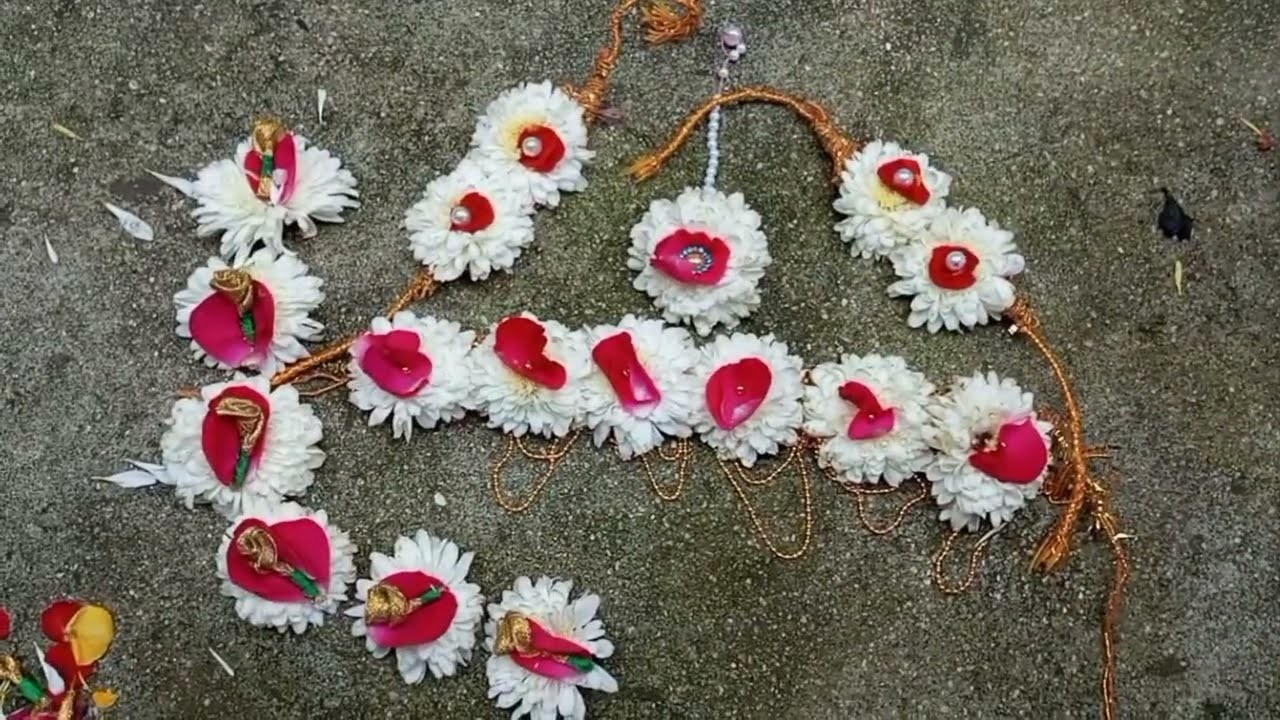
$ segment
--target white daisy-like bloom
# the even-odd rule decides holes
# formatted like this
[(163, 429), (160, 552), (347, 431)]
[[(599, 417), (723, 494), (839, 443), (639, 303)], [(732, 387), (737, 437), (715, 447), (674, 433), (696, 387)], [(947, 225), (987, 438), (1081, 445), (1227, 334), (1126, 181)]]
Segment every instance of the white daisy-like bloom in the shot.
[(955, 331), (985, 324), (1000, 317), (1015, 301), (1015, 289), (1009, 279), (1024, 270), (1024, 258), (1017, 252), (1012, 233), (987, 220), (979, 210), (971, 208), (963, 211), (948, 209), (937, 216), (918, 240), (900, 249), (892, 257), (895, 273), (901, 278), (888, 287), (890, 297), (908, 296), (912, 297), (908, 322), (911, 327), (924, 327), (932, 334), (944, 329)]
[(612, 655), (615, 647), (606, 637), (604, 625), (596, 616), (600, 601), (597, 595), (586, 593), (571, 601), (572, 583), (543, 576), (533, 583), (528, 577), (517, 577), (512, 589), (504, 591), (500, 602), (488, 605), (488, 620), (485, 625), (485, 647), (491, 654), (486, 665), (489, 687), (488, 695), (500, 709), (512, 711), (512, 720), (527, 717), (537, 720), (583, 720), (586, 716), (586, 705), (579, 688), (615, 693), (619, 683), (597, 662)]
[(865, 145), (846, 162), (834, 209), (848, 217), (837, 223), (835, 229), (844, 241), (851, 243), (851, 254), (865, 258), (884, 257), (919, 236), (932, 220), (945, 209), (952, 177), (930, 165), (928, 156), (909, 152), (895, 143), (876, 140)]
[(595, 444), (600, 447), (612, 436), (621, 459), (630, 459), (658, 447), (666, 437), (689, 437), (692, 432), (692, 418), (700, 402), (700, 387), (692, 371), (700, 356), (687, 330), (668, 326), (661, 321), (627, 315), (616, 325), (602, 325), (588, 331), (588, 342), (593, 360), (593, 370), (585, 384), (586, 423), (593, 431)]
[(718, 323), (731, 330), (760, 305), (759, 281), (772, 261), (764, 233), (760, 230), (761, 218), (745, 201), (741, 192), (727, 195), (713, 188), (687, 188), (674, 200), (659, 199), (652, 202), (647, 212), (632, 229), (627, 266), (638, 273), (632, 285), (650, 296), (667, 321), (691, 325), (699, 335), (707, 336)]
[(410, 246), (416, 259), (431, 269), (434, 277), (440, 281), (454, 280), (466, 272), (473, 281), (486, 279), (493, 271), (509, 271), (524, 248), (531, 244), (534, 238), (532, 198), (520, 176), (510, 173), (495, 162), (477, 157), (462, 160), (456, 169), (428, 184), (421, 199), (406, 213), (405, 226), (410, 231)]
[(345, 601), (348, 586), (355, 581), (354, 546), (347, 533), (330, 524), (325, 510), (312, 511), (291, 502), (279, 503), (250, 499), (224, 536), (216, 557), (217, 575), (221, 582), (221, 594), (234, 598), (237, 615), (255, 626), (274, 628), (283, 633), (289, 630), (300, 634), (310, 626), (323, 626), (325, 615), (335, 613), (340, 602)]
[(926, 431), (928, 442), (938, 452), (925, 471), (932, 484), (932, 493), (941, 509), (939, 517), (956, 530), (977, 530), (985, 518), (996, 528), (1011, 519), (1013, 513), (1039, 494), (1051, 463), (1051, 424), (1037, 418), (1031, 393), (1023, 391), (1016, 382), (991, 372), (959, 379), (948, 393), (937, 397), (929, 407), (931, 422)]
[(326, 454), (317, 446), (322, 438), (322, 426), (309, 405), (300, 403), (298, 391), (287, 383), (272, 390), (266, 376), (245, 377), (238, 374), (233, 381), (202, 386), (199, 397), (179, 399), (173, 407), (161, 440), (163, 475), (189, 509), (197, 502), (210, 503), (228, 518), (237, 515), (245, 498), (255, 497), (274, 502), (303, 494), (313, 481), (314, 472), (323, 462)]
[(587, 130), (582, 106), (547, 80), (540, 83), (523, 83), (504, 92), (490, 104), (479, 119), (472, 138), (472, 155), (494, 163), (500, 172), (524, 186), (536, 204), (551, 207), (558, 205), (561, 191), (581, 191), (588, 185), (582, 170), (595, 154), (587, 148)]
[(704, 440), (723, 459), (736, 459), (747, 467), (752, 467), (760, 455), (775, 454), (781, 446), (795, 444), (803, 422), (802, 399), (804, 392), (802, 383), (803, 359), (789, 354), (786, 343), (775, 340), (773, 335), (759, 336), (736, 333), (731, 336), (717, 335), (712, 342), (704, 346), (694, 373), (702, 389), (703, 397), (694, 414), (695, 428)]
[(353, 636), (365, 638), (366, 648), (377, 658), (384, 658), (394, 650), (399, 673), (407, 684), (422, 682), (428, 671), (437, 679), (454, 676), (470, 659), (484, 611), (480, 586), (466, 579), (475, 553), (462, 553), (454, 542), (433, 536), (424, 530), (418, 530), (413, 537), (401, 536), (395, 542), (392, 557), (375, 551), (370, 556), (371, 578), (356, 580), (356, 594), (360, 604), (346, 610), (344, 614), (355, 618), (351, 630)]
[(927, 408), (935, 388), (921, 373), (911, 369), (902, 357), (892, 356), (845, 354), (840, 362), (820, 364), (811, 370), (804, 400), (805, 432), (823, 441), (818, 450), (818, 463), (835, 471), (840, 481), (859, 483), (885, 482), (894, 487), (925, 468), (933, 457), (925, 438), (925, 428), (929, 421)]
[(439, 424), (463, 418), (464, 406), (472, 389), (466, 359), (476, 336), (472, 330), (464, 331), (458, 323), (425, 316), (420, 318), (410, 311), (399, 311), (390, 319), (375, 316), (369, 329), (352, 344), (348, 386), (350, 402), (369, 413), (368, 426), (376, 426), (391, 418), (394, 438), (410, 439), (414, 424), (430, 431)]
[[(343, 168), (341, 160), (327, 151), (309, 145), (304, 137), (284, 130), (278, 123), (259, 121), (255, 126), (253, 136), (239, 144), (232, 159), (218, 160), (199, 170), (191, 191), (197, 205), (192, 214), (198, 223), (197, 234), (202, 237), (221, 233), (221, 254), (239, 264), (248, 258), (256, 242), (262, 242), (272, 254), (289, 253), (282, 242), (285, 225), (297, 225), (305, 239), (317, 234), (316, 222), (341, 223), (343, 210), (359, 206), (356, 180), (349, 170)], [(272, 146), (273, 168), (269, 178), (263, 176), (262, 148)]]
[(483, 341), (475, 346), (468, 357), (472, 386), (467, 408), (485, 414), (488, 426), (518, 437), (529, 434), (547, 437), (563, 437), (584, 421), (584, 380), (592, 371), (591, 360), (583, 333), (569, 330), (558, 322), (540, 319), (526, 312), (503, 319), (491, 327)]
[(230, 266), (217, 256), (191, 274), (184, 289), (175, 295), (177, 335), (191, 340), (190, 346), (194, 357), (209, 366), (223, 369), (246, 368), (270, 376), (288, 364), (310, 355), (301, 342), (319, 340), (323, 325), (308, 316), (324, 299), (321, 280), (308, 274), (308, 267), (295, 256), (257, 253), (240, 265)]

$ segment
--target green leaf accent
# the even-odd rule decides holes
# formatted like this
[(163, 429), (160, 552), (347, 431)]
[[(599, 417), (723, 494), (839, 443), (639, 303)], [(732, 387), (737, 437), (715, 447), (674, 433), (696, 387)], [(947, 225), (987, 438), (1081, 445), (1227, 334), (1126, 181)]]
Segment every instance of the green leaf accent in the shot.
[(242, 448), (239, 453), (234, 471), (233, 480), (233, 488), (240, 489), (244, 482), (249, 470), (250, 462), (250, 454)]
[(595, 667), (595, 663), (590, 656), (576, 655), (567, 655), (568, 662), (577, 670), (582, 673), (588, 673)]
[(46, 697), (47, 693), (38, 683), (30, 678), (23, 676), (18, 685), (19, 690), (25, 699), (31, 703), (37, 703)]
[(274, 154), (263, 154), (261, 157), (261, 167), (260, 176), (269, 177), (273, 174), (274, 168)]
[(245, 339), (250, 343), (254, 342), (256, 335), (256, 324), (252, 312), (247, 312), (240, 315), (240, 328)]
[(300, 569), (294, 569), (290, 574), (290, 580), (301, 589), (309, 599), (317, 599), (321, 594), (321, 589), (309, 575)]
[(443, 596), (444, 592), (444, 588), (440, 586), (432, 586), (425, 592), (419, 596), (419, 600), (424, 604), (432, 602)]

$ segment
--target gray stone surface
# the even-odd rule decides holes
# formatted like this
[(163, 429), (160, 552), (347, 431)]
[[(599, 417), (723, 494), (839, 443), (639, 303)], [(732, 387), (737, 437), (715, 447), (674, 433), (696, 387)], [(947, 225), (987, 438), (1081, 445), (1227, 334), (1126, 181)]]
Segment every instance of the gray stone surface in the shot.
[[(277, 110), (351, 165), (367, 205), (300, 248), (330, 295), (319, 315), (335, 335), (362, 327), (414, 270), (399, 221), (423, 185), (464, 153), (475, 116), (499, 91), (524, 79), (580, 80), (603, 38), (609, 2), (580, 0), (433, 2), (24, 2), (0, 1), (0, 265), (4, 272), (0, 337), (0, 600), (17, 614), (17, 638), (34, 639), (37, 610), (60, 593), (95, 597), (117, 609), (122, 632), (98, 679), (122, 692), (116, 718), (497, 718), (486, 700), (482, 653), (460, 679), (410, 688), (335, 622), (301, 637), (283, 637), (239, 623), (213, 577), (213, 553), (225, 523), (211, 512), (185, 512), (165, 490), (129, 493), (88, 481), (131, 457), (154, 458), (173, 389), (219, 377), (193, 364), (173, 332), (171, 296), (217, 246), (195, 238), (184, 200), (145, 175), (144, 167), (177, 174), (229, 153), (252, 111)], [(750, 49), (741, 80), (776, 84), (820, 99), (857, 135), (891, 137), (928, 152), (956, 177), (954, 201), (979, 207), (1017, 232), (1030, 266), (1024, 281), (1081, 384), (1091, 440), (1117, 444), (1118, 498), (1137, 567), (1121, 630), (1119, 684), (1125, 718), (1261, 718), (1278, 716), (1277, 374), (1280, 155), (1258, 155), (1236, 115), (1280, 122), (1280, 13), (1274, 0), (1012, 2), (969, 0), (720, 0), (710, 6), (710, 25), (734, 18), (747, 27)], [(622, 692), (587, 700), (595, 718), (1098, 717), (1098, 618), (1110, 564), (1104, 546), (1085, 541), (1066, 571), (1048, 578), (1027, 574), (1027, 557), (1053, 513), (1041, 502), (997, 538), (976, 590), (952, 599), (929, 587), (928, 560), (944, 533), (925, 511), (889, 540), (867, 535), (835, 488), (818, 486), (815, 551), (795, 564), (773, 560), (758, 546), (729, 487), (704, 458), (684, 500), (665, 506), (650, 494), (639, 471), (600, 452), (578, 452), (532, 511), (514, 518), (496, 509), (487, 489), (489, 456), (502, 440), (474, 420), (400, 444), (335, 395), (318, 401), (330, 455), (307, 502), (327, 509), (366, 553), (421, 525), (479, 552), (473, 577), (494, 594), (519, 574), (554, 573), (603, 594)], [(814, 363), (848, 350), (904, 353), (939, 381), (979, 368), (998, 368), (1052, 398), (1051, 377), (1026, 346), (995, 329), (936, 338), (905, 327), (906, 304), (884, 298), (888, 268), (850, 260), (834, 238), (825, 166), (806, 130), (781, 110), (753, 108), (726, 114), (722, 186), (743, 191), (763, 213), (775, 256), (751, 330), (779, 332)], [(509, 276), (449, 288), (419, 309), (478, 327), (521, 308), (579, 325), (650, 309), (623, 266), (626, 231), (653, 197), (670, 196), (699, 177), (704, 153), (695, 145), (655, 181), (637, 187), (620, 175), (627, 161), (655, 143), (708, 89), (712, 31), (682, 46), (644, 49), (631, 28), (612, 98), (628, 113), (625, 126), (595, 131), (591, 189), (538, 216), (538, 242)], [(1198, 219), (1194, 241), (1175, 245), (1154, 232), (1157, 185), (1172, 187)], [(156, 242), (138, 243), (120, 233), (101, 201), (121, 203), (156, 225)], [(783, 485), (758, 500), (781, 534), (791, 533), (799, 500)], [(324, 127), (314, 121), (316, 87), (333, 97)], [(1175, 257), (1186, 266), (1185, 295), (1172, 287)], [(239, 671), (232, 680), (209, 657), (211, 646)], [(82, 143), (52, 132), (51, 120), (75, 129)], [(52, 266), (42, 246), (47, 237), (63, 260)]]

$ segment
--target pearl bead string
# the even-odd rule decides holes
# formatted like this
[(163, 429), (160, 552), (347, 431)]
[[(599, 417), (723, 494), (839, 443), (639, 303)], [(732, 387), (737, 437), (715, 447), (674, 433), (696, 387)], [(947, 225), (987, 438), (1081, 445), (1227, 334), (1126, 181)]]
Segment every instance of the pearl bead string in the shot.
[[(746, 46), (742, 30), (735, 25), (730, 24), (723, 28), (720, 35), (721, 47), (725, 56), (716, 72), (718, 93), (722, 92), (728, 87), (731, 67), (737, 63), (746, 51)], [(708, 158), (703, 186), (708, 189), (714, 189), (717, 177), (720, 153), (719, 140), (722, 118), (721, 107), (715, 106), (708, 117), (707, 140)]]

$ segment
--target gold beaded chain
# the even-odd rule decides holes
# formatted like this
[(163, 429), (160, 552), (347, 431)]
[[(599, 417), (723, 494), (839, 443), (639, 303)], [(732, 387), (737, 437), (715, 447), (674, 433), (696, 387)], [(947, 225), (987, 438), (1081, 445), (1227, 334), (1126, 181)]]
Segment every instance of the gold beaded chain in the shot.
[(843, 490), (854, 497), (858, 519), (864, 528), (873, 535), (884, 536), (891, 534), (903, 525), (912, 509), (930, 495), (927, 483), (918, 476), (912, 477), (910, 481), (916, 486), (916, 492), (908, 497), (898, 508), (892, 519), (884, 524), (877, 524), (869, 516), (869, 508), (872, 497), (900, 493), (903, 488), (887, 487), (869, 487), (853, 483), (840, 481), (831, 469), (824, 469), (825, 474)]
[(935, 586), (943, 593), (949, 595), (959, 595), (971, 589), (977, 581), (980, 567), (986, 556), (986, 550), (994, 533), (989, 533), (981, 538), (976, 544), (970, 556), (966, 575), (963, 580), (957, 583), (948, 578), (943, 566), (956, 541), (963, 531), (954, 529), (944, 540), (939, 551), (935, 554), (932, 560), (932, 578)]
[(650, 485), (656, 495), (664, 502), (674, 502), (681, 498), (691, 476), (691, 465), (695, 447), (689, 438), (680, 438), (670, 443), (671, 451), (667, 450), (666, 445), (659, 446), (656, 451), (659, 459), (667, 463), (674, 463), (676, 477), (674, 490), (666, 490), (660, 483), (646, 453), (638, 456)]
[[(575, 444), (582, 431), (578, 430), (565, 438), (551, 441), (546, 449), (530, 448), (526, 439), (508, 436), (504, 450), (494, 462), (491, 473), (491, 492), (496, 502), (505, 510), (514, 514), (522, 513), (529, 509), (541, 495), (554, 474)], [(504, 488), (504, 471), (518, 450), (529, 460), (546, 463), (540, 477), (536, 480), (527, 495), (522, 499), (513, 499)]]
[[(815, 520), (812, 498), (812, 489), (807, 460), (814, 446), (807, 437), (802, 437), (789, 451), (786, 459), (764, 479), (753, 478), (747, 470), (737, 463), (731, 467), (729, 462), (717, 456), (717, 460), (723, 472), (743, 506), (758, 538), (775, 557), (785, 560), (799, 559), (807, 552), (812, 543)], [(745, 485), (767, 486), (777, 479), (783, 470), (797, 460), (796, 464), (799, 469), (803, 506), (802, 539), (798, 548), (790, 551), (781, 550), (770, 536), (759, 514), (745, 491)]]

